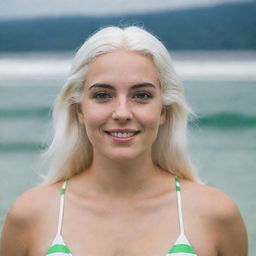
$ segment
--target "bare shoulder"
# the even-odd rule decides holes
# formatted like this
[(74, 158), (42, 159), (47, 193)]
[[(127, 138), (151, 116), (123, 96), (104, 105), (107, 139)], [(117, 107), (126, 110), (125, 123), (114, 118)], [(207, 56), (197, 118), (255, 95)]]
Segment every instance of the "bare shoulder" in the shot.
[(193, 182), (187, 181), (183, 181), (183, 184), (180, 186), (183, 186), (183, 196), (188, 197), (192, 204), (196, 205), (196, 207), (206, 214), (212, 221), (216, 221), (221, 223), (226, 222), (232, 221), (237, 215), (241, 216), (240, 215), (238, 208), (234, 201), (225, 193), (215, 188), (205, 185), (200, 184)]
[(21, 222), (25, 224), (28, 220), (30, 222), (32, 221), (40, 215), (40, 213), (44, 212), (44, 211), (49, 203), (49, 198), (54, 199), (58, 194), (58, 189), (56, 189), (60, 186), (58, 184), (54, 184), (52, 185), (44, 186), (40, 186), (30, 189), (17, 198), (11, 207), (8, 213), (8, 217), (15, 221)]
[(19, 255), (27, 255), (27, 252), (31, 238), (36, 230), (37, 224), (44, 221), (43, 218), (47, 217), (47, 210), (51, 209), (52, 205), (55, 201), (54, 199), (58, 197), (58, 190), (59, 184), (53, 184), (55, 185), (43, 186), (39, 186), (31, 189), (25, 192), (15, 200), (8, 213), (5, 221), (2, 233), (0, 240), (0, 255), (12, 256)]
[(215, 232), (215, 236), (217, 239), (218, 250), (220, 255), (247, 255), (247, 249), (248, 243), (247, 238), (247, 234), (245, 226), (239, 210), (235, 202), (227, 195), (223, 192), (217, 189), (204, 185), (192, 182), (187, 181), (183, 181), (180, 186), (183, 186), (183, 192), (182, 197), (184, 198), (185, 202), (191, 210), (195, 209), (197, 213), (199, 213), (210, 232)]

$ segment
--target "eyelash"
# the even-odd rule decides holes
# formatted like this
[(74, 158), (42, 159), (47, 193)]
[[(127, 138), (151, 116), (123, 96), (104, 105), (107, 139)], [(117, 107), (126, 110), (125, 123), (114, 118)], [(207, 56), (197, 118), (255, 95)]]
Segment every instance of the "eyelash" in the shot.
[[(133, 97), (143, 100), (147, 100), (153, 97), (152, 96), (150, 93), (146, 92), (138, 92), (136, 93), (135, 93)], [(99, 100), (104, 99), (102, 100), (113, 97), (111, 96), (112, 95), (106, 92), (95, 92), (97, 93), (93, 94), (92, 98), (97, 99), (101, 99)], [(141, 97), (134, 97), (136, 96), (143, 96)], [(146, 95), (146, 99), (145, 97)]]
[[(146, 99), (148, 99), (152, 98), (152, 95), (149, 93), (143, 92), (139, 92), (134, 95), (136, 96), (140, 95), (140, 96), (144, 95), (145, 96), (146, 95), (147, 96)], [(142, 98), (138, 97), (141, 99), (145, 99), (143, 96)]]
[[(105, 95), (111, 96), (107, 93), (103, 92), (98, 92), (94, 94), (93, 93), (93, 98), (98, 99), (103, 99), (102, 97), (98, 97), (98, 96), (102, 95), (100, 96)], [(104, 98), (105, 100), (105, 97)], [(110, 98), (110, 97), (109, 96), (109, 98)]]

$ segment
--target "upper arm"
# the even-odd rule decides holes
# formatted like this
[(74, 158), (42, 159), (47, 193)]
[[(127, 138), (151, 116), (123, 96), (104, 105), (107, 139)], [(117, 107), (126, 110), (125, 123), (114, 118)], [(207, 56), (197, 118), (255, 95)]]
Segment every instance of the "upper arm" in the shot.
[[(18, 198), (14, 203), (8, 213), (5, 221), (2, 233), (0, 237), (0, 256), (25, 256), (30, 255), (35, 245), (35, 236), (38, 239), (43, 237), (40, 234), (40, 229), (45, 224), (45, 219), (49, 213), (48, 207), (50, 202), (55, 206), (55, 195), (58, 196), (59, 187), (54, 186), (50, 187), (42, 186), (37, 187), (27, 191)], [(53, 200), (49, 200), (50, 197)]]
[(219, 232), (218, 238), (219, 240), (219, 249), (220, 255), (227, 256), (248, 256), (248, 241), (246, 229), (243, 220), (237, 207), (231, 199), (226, 196), (219, 201), (218, 218), (217, 217)]
[(0, 238), (0, 255), (3, 256), (24, 256), (28, 253), (26, 253), (27, 249), (27, 234), (28, 222), (21, 207), (21, 203), (20, 202), (16, 202), (9, 211), (6, 218), (1, 237)]
[(39, 219), (40, 207), (42, 200), (40, 200), (40, 204), (36, 198), (41, 198), (41, 193), (39, 188), (33, 188), (21, 195), (14, 203), (10, 209), (8, 213), (4, 224), (2, 233), (0, 239), (0, 256), (24, 256), (28, 255), (29, 248), (32, 238), (36, 220)]

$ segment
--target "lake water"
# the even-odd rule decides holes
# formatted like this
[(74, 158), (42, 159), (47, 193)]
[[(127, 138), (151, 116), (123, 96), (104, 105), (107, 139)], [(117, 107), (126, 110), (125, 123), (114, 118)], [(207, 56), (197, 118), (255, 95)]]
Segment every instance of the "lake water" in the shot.
[[(256, 250), (256, 148), (256, 52), (235, 53), (229, 52), (173, 52), (173, 59), (178, 74), (183, 81), (187, 98), (189, 103), (198, 115), (198, 121), (189, 124), (189, 150), (202, 178), (208, 185), (216, 187), (231, 196), (238, 206), (247, 226), (250, 244), (250, 256), (255, 255)], [(0, 211), (0, 229), (7, 211), (7, 210), (15, 199), (24, 191), (40, 183), (41, 166), (39, 157), (39, 153), (50, 140), (52, 134), (51, 125), (51, 109), (54, 100), (65, 80), (70, 66), (71, 53), (33, 53), (27, 54), (0, 54)]]

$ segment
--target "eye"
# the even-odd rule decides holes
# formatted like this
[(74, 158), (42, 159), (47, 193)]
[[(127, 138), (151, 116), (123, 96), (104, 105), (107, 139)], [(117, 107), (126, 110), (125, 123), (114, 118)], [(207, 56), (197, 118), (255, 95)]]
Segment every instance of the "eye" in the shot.
[(105, 92), (98, 92), (94, 94), (93, 93), (93, 98), (98, 99), (102, 99), (111, 98), (111, 95)]
[(142, 99), (148, 99), (152, 98), (152, 95), (149, 93), (143, 92), (139, 92), (135, 94), (134, 95), (133, 97), (135, 98)]

